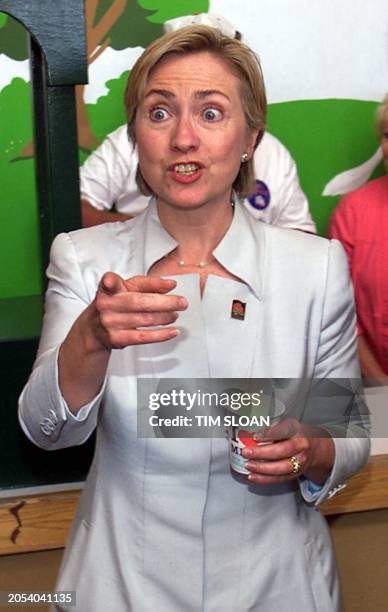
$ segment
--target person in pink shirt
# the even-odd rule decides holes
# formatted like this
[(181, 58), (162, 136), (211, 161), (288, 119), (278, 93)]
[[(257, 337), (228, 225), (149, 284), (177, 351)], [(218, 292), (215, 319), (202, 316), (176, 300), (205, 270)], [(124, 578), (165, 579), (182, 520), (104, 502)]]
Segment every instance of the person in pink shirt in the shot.
[[(343, 245), (347, 254), (354, 287), (357, 315), (358, 348), (363, 376), (376, 384), (388, 384), (388, 174), (369, 182), (344, 196), (332, 216), (329, 225), (329, 237), (338, 239)], [(388, 94), (377, 110), (377, 127), (383, 153), (385, 166), (388, 172)]]

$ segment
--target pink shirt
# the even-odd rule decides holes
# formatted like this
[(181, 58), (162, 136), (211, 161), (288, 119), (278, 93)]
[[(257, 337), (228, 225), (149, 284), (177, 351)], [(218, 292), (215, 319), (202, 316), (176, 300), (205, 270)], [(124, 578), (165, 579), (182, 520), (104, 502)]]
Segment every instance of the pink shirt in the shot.
[(358, 335), (364, 334), (383, 370), (388, 374), (388, 176), (384, 176), (368, 183), (343, 197), (330, 219), (329, 236), (340, 240), (347, 252), (354, 288), (357, 311)]

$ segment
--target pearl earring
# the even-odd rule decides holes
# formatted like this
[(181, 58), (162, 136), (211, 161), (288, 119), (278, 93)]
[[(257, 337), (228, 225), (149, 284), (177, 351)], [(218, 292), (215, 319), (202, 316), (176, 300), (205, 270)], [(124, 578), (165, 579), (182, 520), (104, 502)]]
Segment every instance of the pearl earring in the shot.
[(248, 161), (248, 153), (244, 152), (245, 153), (242, 153), (240, 157), (241, 161), (241, 163), (244, 163)]

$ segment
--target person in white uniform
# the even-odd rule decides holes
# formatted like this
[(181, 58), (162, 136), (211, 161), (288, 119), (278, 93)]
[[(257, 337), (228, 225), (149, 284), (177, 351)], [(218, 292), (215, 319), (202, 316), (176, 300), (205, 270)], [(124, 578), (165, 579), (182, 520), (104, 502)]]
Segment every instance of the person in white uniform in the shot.
[[(122, 125), (107, 136), (99, 147), (89, 156), (80, 169), (81, 209), (83, 226), (87, 227), (101, 223), (119, 220), (124, 221), (142, 212), (148, 204), (148, 199), (139, 191), (136, 181), (138, 158), (136, 148), (129, 142), (126, 125)], [(255, 218), (267, 223), (312, 233), (316, 233), (316, 227), (309, 211), (308, 201), (300, 186), (296, 165), (289, 152), (279, 140), (266, 131), (254, 154), (255, 182), (254, 189), (244, 200), (244, 205)], [(174, 19), (166, 22), (163, 28), (168, 32), (193, 24), (204, 24), (216, 28), (225, 35), (233, 38), (240, 37), (234, 26), (224, 18), (213, 14), (203, 13)]]
[[(142, 380), (174, 379), (197, 380), (279, 377), (292, 379), (298, 405), (304, 405), (313, 379), (358, 377), (354, 306), (345, 253), (337, 242), (256, 222), (241, 202), (254, 181), (253, 154), (265, 127), (266, 101), (260, 67), (254, 54), (242, 43), (206, 26), (194, 26), (164, 35), (145, 51), (131, 72), (125, 95), (129, 132), (139, 151), (138, 185), (144, 194), (154, 194), (146, 210), (128, 222), (106, 224), (58, 236), (53, 243), (42, 337), (34, 369), (20, 399), (19, 418), (26, 435), (42, 448), (53, 450), (82, 443), (97, 429), (95, 456), (80, 501), (62, 565), (56, 590), (76, 590), (77, 607), (57, 606), (57, 610), (159, 612), (336, 611), (341, 609), (339, 584), (329, 529), (316, 507), (368, 461), (369, 442), (357, 423), (352, 425), (353, 436), (333, 437), (329, 426), (311, 438), (307, 425), (288, 417), (266, 434), (277, 441), (244, 450), (249, 477), (235, 478), (229, 469), (228, 440), (214, 437), (176, 439), (137, 435), (138, 389)], [(232, 316), (235, 300), (244, 305), (244, 316)]]

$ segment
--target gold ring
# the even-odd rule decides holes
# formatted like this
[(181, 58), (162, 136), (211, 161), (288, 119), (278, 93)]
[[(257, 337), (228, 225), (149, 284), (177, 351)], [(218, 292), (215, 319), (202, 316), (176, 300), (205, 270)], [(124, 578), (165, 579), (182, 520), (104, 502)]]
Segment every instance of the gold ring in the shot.
[(291, 461), (292, 469), (292, 473), (297, 474), (301, 472), (302, 468), (302, 464), (295, 456), (291, 456), (289, 459), (290, 463)]

